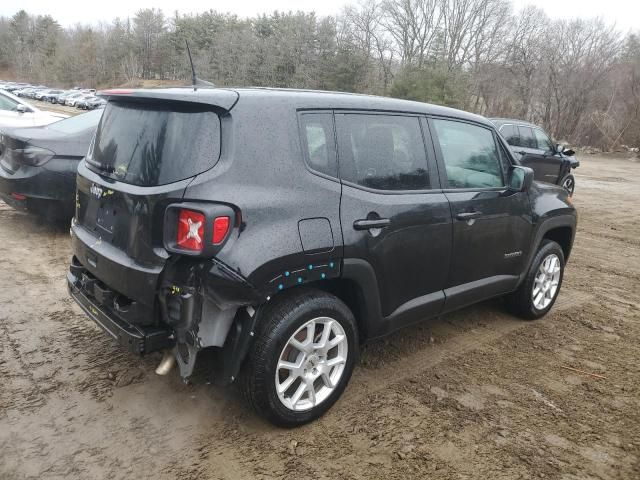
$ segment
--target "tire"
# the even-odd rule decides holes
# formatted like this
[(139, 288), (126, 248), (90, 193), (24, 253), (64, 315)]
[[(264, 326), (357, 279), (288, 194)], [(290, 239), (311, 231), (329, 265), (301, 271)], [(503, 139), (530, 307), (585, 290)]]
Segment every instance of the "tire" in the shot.
[(574, 193), (575, 189), (575, 177), (571, 174), (567, 174), (564, 178), (561, 183), (561, 186), (566, 190), (570, 197), (572, 197)]
[[(313, 421), (329, 410), (346, 388), (358, 356), (358, 332), (352, 312), (340, 299), (324, 291), (302, 287), (277, 297), (262, 310), (255, 338), (240, 375), (240, 382), (243, 396), (258, 414), (278, 426), (293, 427)], [(319, 349), (327, 331), (328, 350)], [(283, 388), (278, 394), (276, 382)], [(277, 368), (285, 364), (292, 367)], [(297, 347), (308, 349), (306, 353)]]
[[(511, 312), (525, 319), (532, 320), (540, 318), (547, 314), (554, 304), (560, 291), (564, 273), (565, 261), (562, 248), (555, 242), (550, 240), (544, 240), (541, 245), (532, 262), (528, 273), (518, 289), (505, 298), (507, 307)], [(543, 265), (549, 266), (548, 260), (552, 263), (555, 256), (557, 267), (553, 267), (554, 273), (558, 268), (557, 273), (549, 274), (547, 267), (543, 282), (541, 278)], [(538, 293), (534, 297), (534, 289), (538, 289)], [(543, 294), (542, 299), (539, 294)], [(553, 288), (555, 282), (555, 291)]]

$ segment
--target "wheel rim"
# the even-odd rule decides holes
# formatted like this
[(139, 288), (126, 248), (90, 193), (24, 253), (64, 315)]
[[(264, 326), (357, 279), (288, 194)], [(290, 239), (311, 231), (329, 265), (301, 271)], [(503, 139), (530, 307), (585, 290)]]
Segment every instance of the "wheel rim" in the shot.
[(287, 408), (294, 411), (302, 411), (309, 410), (326, 400), (335, 389), (343, 375), (348, 353), (348, 344), (347, 337), (343, 328), (338, 321), (328, 317), (319, 317), (308, 321), (297, 330), (288, 340), (279, 357), (275, 375), (275, 385), (279, 400)]
[(573, 192), (574, 186), (574, 182), (572, 178), (567, 178), (564, 180), (563, 187), (569, 194), (572, 194)]
[(532, 298), (535, 309), (542, 310), (549, 306), (557, 294), (561, 273), (561, 269), (559, 257), (555, 254), (550, 254), (542, 261), (535, 277), (532, 293)]

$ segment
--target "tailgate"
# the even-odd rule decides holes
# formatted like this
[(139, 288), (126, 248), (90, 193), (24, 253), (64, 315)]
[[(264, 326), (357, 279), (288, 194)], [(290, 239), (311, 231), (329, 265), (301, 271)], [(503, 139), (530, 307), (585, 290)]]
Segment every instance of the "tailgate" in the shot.
[(156, 187), (141, 187), (107, 180), (86, 168), (82, 161), (78, 169), (76, 215), (73, 227), (73, 245), (74, 253), (86, 268), (109, 287), (133, 300), (152, 306), (158, 279), (168, 255), (163, 246), (162, 225), (165, 208), (169, 204), (181, 200), (185, 189), (191, 179)]

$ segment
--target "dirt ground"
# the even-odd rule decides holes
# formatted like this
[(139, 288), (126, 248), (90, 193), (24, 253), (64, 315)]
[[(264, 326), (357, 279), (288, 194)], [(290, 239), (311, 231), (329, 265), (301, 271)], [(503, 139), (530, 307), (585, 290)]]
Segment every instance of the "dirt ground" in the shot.
[[(236, 389), (212, 387), (204, 378), (184, 386), (175, 371), (167, 377), (155, 376), (156, 355), (140, 359), (122, 351), (82, 314), (66, 294), (65, 273), (70, 255), (68, 233), (0, 204), (0, 478), (219, 479), (271, 478), (348, 479), (640, 479), (640, 163), (628, 159), (582, 156), (574, 202), (579, 210), (579, 230), (558, 302), (550, 314), (538, 322), (521, 321), (505, 313), (500, 301), (491, 301), (421, 324), (366, 347), (345, 395), (323, 419), (294, 431), (275, 428), (256, 417), (243, 403)], [(579, 373), (564, 367), (580, 369), (606, 378)]]

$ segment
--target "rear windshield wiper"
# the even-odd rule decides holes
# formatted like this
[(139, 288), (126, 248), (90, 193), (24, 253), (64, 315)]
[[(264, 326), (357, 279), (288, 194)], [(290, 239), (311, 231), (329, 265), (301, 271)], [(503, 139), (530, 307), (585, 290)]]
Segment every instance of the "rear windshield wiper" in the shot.
[(86, 162), (100, 171), (109, 174), (114, 173), (116, 169), (111, 165), (103, 164), (92, 160), (88, 158), (85, 158)]

